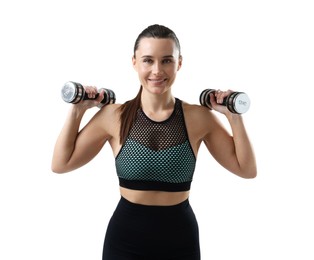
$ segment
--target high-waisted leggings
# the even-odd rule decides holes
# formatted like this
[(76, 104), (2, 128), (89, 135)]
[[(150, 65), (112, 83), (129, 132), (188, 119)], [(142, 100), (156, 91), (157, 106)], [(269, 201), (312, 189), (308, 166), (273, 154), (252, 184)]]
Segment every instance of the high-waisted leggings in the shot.
[(173, 206), (149, 206), (132, 203), (122, 197), (121, 198), (111, 218), (106, 233), (103, 251), (103, 260), (200, 260), (199, 234), (197, 221), (188, 200)]

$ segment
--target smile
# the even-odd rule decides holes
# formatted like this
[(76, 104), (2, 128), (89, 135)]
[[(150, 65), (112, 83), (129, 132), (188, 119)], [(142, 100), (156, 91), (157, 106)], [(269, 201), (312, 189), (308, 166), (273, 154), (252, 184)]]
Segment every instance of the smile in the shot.
[(161, 83), (167, 80), (165, 79), (150, 79), (148, 80), (154, 83), (158, 83), (156, 84)]

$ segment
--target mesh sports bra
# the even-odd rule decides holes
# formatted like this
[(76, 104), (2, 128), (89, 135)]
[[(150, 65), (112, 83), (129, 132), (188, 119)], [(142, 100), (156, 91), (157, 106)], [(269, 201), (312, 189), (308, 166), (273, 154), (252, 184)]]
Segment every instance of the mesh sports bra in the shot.
[(166, 121), (156, 122), (146, 116), (142, 109), (138, 110), (136, 119), (130, 131), (127, 139), (118, 154), (115, 160), (116, 168), (120, 186), (131, 189), (142, 190), (175, 191), (189, 191), (195, 169), (196, 159), (189, 141), (183, 113), (182, 104), (181, 100), (176, 98), (174, 110), (171, 115)]

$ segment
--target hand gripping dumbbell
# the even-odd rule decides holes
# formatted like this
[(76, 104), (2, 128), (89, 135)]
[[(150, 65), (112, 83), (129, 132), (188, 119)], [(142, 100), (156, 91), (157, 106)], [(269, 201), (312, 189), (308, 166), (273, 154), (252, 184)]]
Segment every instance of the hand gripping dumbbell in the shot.
[[(233, 113), (237, 114), (241, 114), (246, 112), (249, 110), (250, 104), (250, 100), (247, 94), (243, 92), (232, 92), (230, 95), (225, 98), (224, 99), (222, 104), (221, 105), (227, 106), (228, 110)], [(212, 109), (212, 107), (210, 101), (210, 93), (216, 94), (215, 93), (216, 89), (206, 89), (201, 92), (200, 97), (200, 104), (209, 108)]]
[[(96, 94), (95, 98), (89, 98), (85, 91), (84, 87), (79, 83), (69, 81), (64, 84), (61, 90), (61, 94), (62, 98), (65, 102), (70, 103), (76, 104), (82, 100), (92, 100), (96, 99), (99, 95), (99, 93)], [(98, 106), (100, 108), (104, 106), (104, 105), (111, 104), (115, 103), (116, 97), (115, 98), (115, 94), (112, 90), (108, 89), (102, 88), (97, 92), (99, 92), (104, 89), (104, 97), (103, 99)]]

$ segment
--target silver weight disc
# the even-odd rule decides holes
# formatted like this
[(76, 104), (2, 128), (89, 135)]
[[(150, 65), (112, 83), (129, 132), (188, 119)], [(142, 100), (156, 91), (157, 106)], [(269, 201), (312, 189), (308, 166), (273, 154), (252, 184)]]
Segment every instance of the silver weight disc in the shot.
[(85, 91), (83, 86), (79, 83), (78, 83), (70, 81), (68, 83), (67, 81), (61, 90), (62, 99), (66, 102), (75, 104), (82, 100), (83, 99), (85, 95)]
[(65, 84), (61, 90), (61, 94), (62, 98), (65, 102), (71, 103), (76, 99), (77, 95), (77, 89), (76, 84), (70, 81), (66, 83)]
[(233, 102), (233, 109), (234, 109), (236, 113), (240, 114), (244, 113), (248, 111), (250, 107), (250, 100), (247, 94), (245, 93), (240, 92), (234, 97)]

